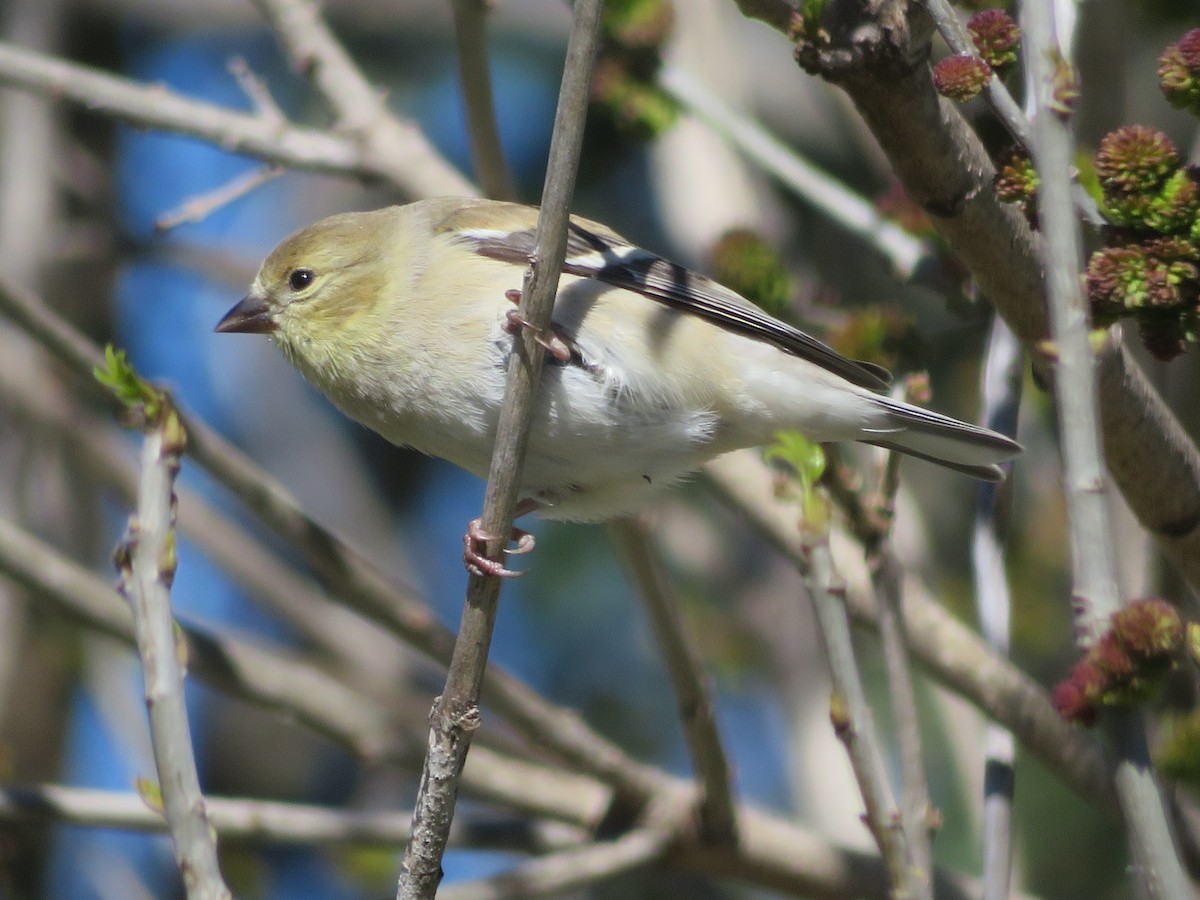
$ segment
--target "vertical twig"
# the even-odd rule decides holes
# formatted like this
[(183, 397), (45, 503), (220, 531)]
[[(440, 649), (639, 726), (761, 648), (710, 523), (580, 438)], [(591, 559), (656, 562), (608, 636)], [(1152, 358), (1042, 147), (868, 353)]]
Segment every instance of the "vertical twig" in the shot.
[[(1096, 403), (1095, 373), (1088, 335), (1088, 317), (1080, 280), (1082, 249), (1079, 227), (1072, 208), (1073, 135), (1060, 114), (1055, 90), (1072, 72), (1057, 39), (1054, 5), (1042, 2), (1024, 2), (1021, 8), (1025, 63), (1033, 84), (1036, 104), (1032, 152), (1040, 178), (1038, 201), (1051, 329), (1058, 356), (1055, 384), (1064, 456), (1066, 496), (1070, 527), (1074, 609), (1077, 639), (1081, 647), (1089, 646), (1104, 633), (1109, 618), (1119, 607), (1111, 528), (1108, 520)], [(1150, 898), (1188, 897), (1190, 888), (1174, 848), (1161, 797), (1150, 767), (1141, 715), (1130, 709), (1107, 715), (1108, 730), (1119, 760), (1115, 779), (1139, 883)]]
[(609, 525), (609, 536), (644, 601), (655, 634), (663, 653), (675, 693), (694, 771), (701, 785), (700, 832), (705, 839), (715, 843), (735, 843), (737, 838), (732, 776), (715, 718), (715, 706), (698, 654), (690, 640), (660, 554), (648, 529), (638, 520), (622, 519)]
[(1073, 147), (1072, 133), (1056, 111), (1056, 81), (1067, 74), (1068, 63), (1056, 46), (1052, 6), (1027, 2), (1022, 8), (1026, 66), (1031, 74), (1038, 108), (1034, 123), (1035, 143), (1031, 149), (1041, 180), (1038, 203), (1045, 258), (1045, 279), (1050, 308), (1051, 329), (1057, 350), (1056, 388), (1065, 465), (1066, 495), (1071, 527), (1071, 546), (1078, 639), (1088, 646), (1105, 632), (1109, 618), (1119, 607), (1096, 416), (1094, 369), (1088, 339), (1088, 318), (1080, 281), (1082, 242), (1070, 200)]
[(228, 900), (232, 896), (223, 882), (218, 865), (215, 838), (209, 824), (199, 786), (183, 692), (183, 677), (170, 602), (170, 587), (175, 571), (175, 500), (173, 488), (187, 436), (171, 404), (160, 396), (157, 413), (153, 415), (144, 441), (137, 513), (117, 554), (122, 587), (133, 609), (138, 650), (142, 663), (153, 750), (165, 817), (171, 832), (175, 857), (189, 900)]
[[(915, 877), (928, 886), (932, 871), (932, 826), (935, 821), (923, 758), (920, 729), (903, 607), (903, 568), (895, 557), (891, 544), (895, 515), (895, 502), (899, 489), (900, 454), (888, 450), (885, 455), (876, 514), (870, 517), (874, 524), (874, 533), (869, 533), (863, 545), (879, 612), (879, 625), (889, 696), (897, 734), (902, 786), (901, 822), (911, 855)], [(901, 399), (909, 399), (909, 383), (897, 386), (896, 392)]]
[[(509, 359), (506, 387), (486, 490), (481, 525), (485, 534), (509, 536), (519, 491), (522, 465), (532, 420), (533, 404), (544, 355), (534, 337), (549, 322), (566, 249), (566, 234), (588, 103), (591, 74), (599, 37), (602, 0), (578, 0), (575, 5), (536, 236), (536, 248), (523, 288), (519, 311), (530, 326), (514, 335), (514, 351)], [(444, 690), (432, 710), (428, 754), (414, 811), (412, 838), (406, 852), (397, 892), (397, 900), (416, 900), (434, 897), (441, 877), (441, 862), (454, 811), (458, 776), (479, 718), (478, 702), (498, 605), (500, 580), (472, 573)], [(506, 540), (488, 541), (488, 555), (498, 555)]]
[[(972, 552), (975, 603), (983, 637), (997, 653), (1007, 657), (1009, 650), (1011, 605), (1004, 563), (1003, 541), (1007, 523), (1002, 517), (1000, 498), (1011, 494), (1011, 465), (1006, 463), (1010, 476), (1003, 484), (981, 483), (978, 489), (973, 529)], [(982, 843), (983, 849), (983, 900), (1004, 900), (1010, 893), (1012, 858), (1012, 808), (1015, 780), (1015, 744), (1010, 730), (990, 720), (985, 735), (984, 809)], [(1023, 355), (1019, 342), (1002, 319), (996, 316), (993, 321), (982, 377), (983, 425), (1010, 437), (1016, 436), (1020, 403)]]
[(928, 882), (933, 872), (931, 837), (934, 818), (922, 752), (919, 722), (903, 612), (902, 568), (888, 547), (869, 561), (873, 589), (878, 603), (880, 632), (890, 700), (896, 728), (896, 738), (899, 751), (902, 789), (901, 820), (911, 855), (916, 877)]
[(461, 86), (475, 176), (479, 181), (487, 197), (503, 200), (516, 200), (516, 192), (501, 144), (495, 110), (486, 38), (486, 19), (491, 0), (452, 0)]
[(916, 872), (911, 852), (894, 799), (877, 733), (859, 674), (853, 648), (844, 591), (835, 572), (827, 538), (809, 537), (801, 548), (805, 561), (802, 572), (814, 605), (827, 653), (833, 687), (831, 718), (838, 736), (845, 746), (864, 802), (866, 821), (885, 861), (894, 895), (909, 898), (930, 898), (929, 872)]

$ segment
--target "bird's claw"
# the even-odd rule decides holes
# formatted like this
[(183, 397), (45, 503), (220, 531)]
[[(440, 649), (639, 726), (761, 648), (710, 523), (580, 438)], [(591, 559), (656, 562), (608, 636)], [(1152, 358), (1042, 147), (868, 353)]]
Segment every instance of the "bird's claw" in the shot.
[(570, 346), (564, 338), (554, 330), (553, 326), (548, 329), (538, 329), (516, 309), (508, 309), (505, 316), (505, 331), (513, 335), (522, 329), (529, 330), (535, 342), (544, 348), (551, 357), (560, 363), (566, 363), (570, 361), (572, 354)]
[[(509, 569), (500, 561), (492, 559), (486, 555), (486, 542), (500, 540), (503, 536), (491, 534), (483, 530), (481, 518), (470, 521), (464, 537), (464, 547), (463, 562), (468, 571), (482, 577), (516, 578), (525, 575), (526, 571)], [(513, 527), (508, 539), (516, 543), (516, 547), (506, 548), (502, 551), (507, 555), (522, 555), (531, 552), (535, 546), (534, 536), (525, 530)]]

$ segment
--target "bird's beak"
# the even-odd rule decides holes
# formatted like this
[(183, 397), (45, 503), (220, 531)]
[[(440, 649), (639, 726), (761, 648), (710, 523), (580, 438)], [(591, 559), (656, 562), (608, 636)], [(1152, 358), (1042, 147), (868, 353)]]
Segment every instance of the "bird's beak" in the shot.
[(267, 334), (272, 333), (276, 327), (266, 298), (250, 294), (229, 310), (216, 326), (214, 331), (225, 333), (244, 333)]

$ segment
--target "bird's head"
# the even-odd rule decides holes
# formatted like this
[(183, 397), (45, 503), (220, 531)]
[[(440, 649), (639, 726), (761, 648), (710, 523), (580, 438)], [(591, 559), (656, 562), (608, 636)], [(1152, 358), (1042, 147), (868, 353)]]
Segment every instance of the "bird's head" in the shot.
[(268, 334), (276, 338), (286, 354), (300, 362), (316, 363), (315, 357), (327, 355), (342, 338), (348, 338), (371, 318), (371, 314), (386, 293), (385, 288), (403, 248), (396, 246), (394, 208), (330, 216), (285, 238), (263, 262), (246, 296), (221, 319), (214, 330), (221, 332)]

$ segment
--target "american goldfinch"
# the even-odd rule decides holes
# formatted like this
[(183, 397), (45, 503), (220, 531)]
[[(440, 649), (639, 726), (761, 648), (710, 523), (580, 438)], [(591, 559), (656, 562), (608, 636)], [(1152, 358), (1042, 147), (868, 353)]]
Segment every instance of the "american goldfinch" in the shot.
[[(713, 281), (632, 245), (604, 225), (574, 217), (549, 333), (542, 337), (547, 351), (523, 476), (521, 508), (555, 519), (597, 521), (627, 513), (720, 453), (769, 443), (778, 430), (797, 429), (816, 441), (861, 441), (901, 451), (989, 481), (1002, 478), (998, 463), (1017, 455), (1021, 446), (1002, 435), (875, 393), (887, 386), (888, 372), (871, 364), (852, 361)], [(288, 359), (345, 413), (395, 443), (446, 459), (482, 477), (488, 470), (512, 346), (513, 306), (534, 246), (537, 210), (508, 202), (442, 198), (326, 218), (287, 237), (264, 261), (246, 297), (224, 316), (216, 331), (272, 334)]]

